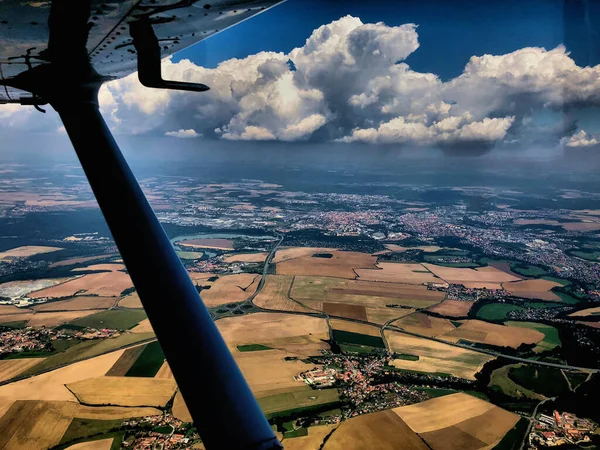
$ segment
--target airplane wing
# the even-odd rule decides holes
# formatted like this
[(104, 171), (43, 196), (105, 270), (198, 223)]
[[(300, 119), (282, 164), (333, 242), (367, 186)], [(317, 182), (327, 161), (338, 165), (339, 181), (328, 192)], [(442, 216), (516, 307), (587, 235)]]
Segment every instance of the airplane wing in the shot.
[(276, 0), (117, 0), (104, 2), (96, 0), (0, 0), (0, 103), (18, 103), (37, 107), (48, 103), (58, 112), (104, 216), (206, 449), (237, 449), (262, 450), (282, 448), (231, 353), (118, 147), (99, 110), (98, 91), (103, 82), (137, 71), (141, 83), (147, 87), (202, 92), (209, 88), (203, 84), (161, 79), (161, 58), (213, 35), (280, 2)]
[[(145, 19), (150, 22), (160, 45), (160, 57), (164, 58), (187, 47), (223, 31), (282, 2), (283, 0), (132, 0), (108, 1), (94, 0), (91, 4), (91, 16), (88, 21), (89, 33), (86, 47), (93, 66), (101, 76), (120, 78), (137, 71), (137, 55), (130, 32), (130, 24)], [(49, 25), (48, 20), (52, 1), (46, 0), (0, 0), (0, 79), (8, 79), (32, 68), (48, 62)], [(0, 88), (0, 103), (17, 102), (22, 97), (31, 97), (27, 92), (6, 85)]]

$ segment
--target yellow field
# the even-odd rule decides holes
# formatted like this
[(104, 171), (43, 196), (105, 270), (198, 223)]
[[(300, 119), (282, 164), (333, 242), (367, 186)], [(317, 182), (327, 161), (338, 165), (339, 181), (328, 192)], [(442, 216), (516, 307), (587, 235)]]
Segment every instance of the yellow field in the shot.
[(391, 410), (361, 415), (341, 423), (324, 445), (324, 450), (372, 449), (383, 450), (394, 450), (398, 449), (413, 450), (428, 450), (428, 448), (400, 417)]
[(46, 373), (28, 378), (23, 380), (0, 386), (0, 398), (4, 398), (16, 400), (44, 400), (77, 401), (73, 395), (65, 386), (65, 384), (71, 384), (92, 377), (102, 376), (108, 371), (121, 356), (124, 350), (117, 351), (72, 364)]
[(420, 264), (379, 262), (374, 269), (357, 269), (356, 272), (360, 280), (393, 283), (421, 284), (428, 283), (443, 283), (443, 281), (433, 275), (425, 266)]
[(150, 323), (149, 319), (145, 319), (140, 322), (140, 323), (130, 330), (133, 333), (153, 333), (154, 331)]
[(240, 302), (245, 300), (255, 292), (261, 275), (242, 273), (244, 274), (240, 274), (220, 276), (215, 282), (199, 281), (196, 283), (201, 286), (210, 286), (210, 289), (202, 291), (200, 295), (205, 304), (209, 307), (218, 306), (233, 302)]
[(113, 442), (114, 438), (91, 441), (75, 444), (66, 448), (65, 450), (110, 450)]
[[(407, 284), (395, 284), (326, 277), (308, 277), (296, 276), (290, 294), (293, 299), (313, 309), (322, 310), (326, 307), (329, 314), (336, 316), (366, 320), (374, 323), (383, 324), (389, 320), (410, 314), (414, 310), (387, 307), (388, 304), (392, 304), (418, 308), (426, 308), (440, 302), (446, 294), (437, 291), (429, 290), (424, 286), (419, 286)], [(360, 312), (357, 307), (364, 308)], [(332, 305), (336, 305), (335, 309)]]
[(583, 310), (577, 311), (571, 314), (570, 315), (570, 316), (577, 317), (583, 317), (587, 316), (600, 315), (600, 307), (596, 307), (592, 308), (588, 308)]
[(52, 268), (63, 266), (73, 265), (104, 258), (107, 258), (111, 256), (116, 256), (114, 255), (106, 254), (108, 255), (102, 255), (86, 257), (75, 258), (71, 258), (52, 263), (49, 267)]
[[(229, 346), (235, 346), (240, 344), (267, 343), (278, 338), (286, 338), (304, 336), (311, 334), (320, 335), (329, 333), (325, 319), (299, 315), (290, 315), (282, 313), (257, 313), (238, 317), (234, 317), (222, 319), (215, 323)], [(260, 352), (248, 352), (251, 353), (262, 353)]]
[(435, 337), (449, 332), (450, 331), (455, 329), (455, 326), (447, 319), (432, 317), (418, 312), (404, 317), (392, 323), (393, 324), (409, 332), (426, 336)]
[(227, 263), (239, 262), (252, 263), (257, 263), (264, 262), (268, 254), (265, 252), (261, 252), (257, 253), (252, 253), (238, 254), (225, 257), (223, 261)]
[(332, 250), (325, 252), (333, 256), (329, 258), (314, 257), (313, 254), (285, 260), (276, 264), (276, 273), (286, 275), (322, 276), (327, 277), (335, 277), (353, 279), (357, 276), (355, 270), (363, 268), (374, 268), (377, 257), (366, 253), (341, 251), (337, 250)]
[(164, 407), (175, 393), (177, 387), (175, 381), (171, 379), (163, 379), (136, 377), (95, 377), (67, 384), (66, 386), (77, 398), (81, 402), (90, 405), (139, 406), (147, 406)]
[(111, 308), (115, 303), (114, 297), (84, 296), (78, 296), (70, 299), (45, 303), (31, 307), (38, 312), (55, 311), (72, 311), (96, 309), (97, 310)]
[(285, 361), (285, 356), (293, 356), (289, 352), (278, 350), (265, 350), (261, 351), (244, 352), (234, 351), (234, 357), (245, 378), (255, 395), (267, 395), (272, 391), (284, 392), (289, 389), (298, 387), (305, 386), (304, 382), (294, 380), (294, 376), (315, 366), (314, 364), (306, 364), (298, 360), (290, 361)]
[(332, 329), (338, 330), (373, 336), (380, 337), (380, 329), (379, 327), (348, 321), (336, 319), (330, 319), (330, 325)]
[(128, 274), (118, 271), (112, 272), (105, 272), (88, 274), (62, 284), (35, 292), (29, 295), (31, 298), (54, 298), (71, 297), (78, 293), (82, 293), (90, 295), (107, 296), (118, 296), (126, 289), (134, 287)]
[(561, 286), (561, 284), (556, 282), (542, 279), (534, 279), (530, 280), (525, 280), (516, 282), (506, 283), (503, 284), (504, 289), (510, 292), (515, 296), (527, 298), (547, 300), (550, 301), (561, 301), (561, 298), (554, 293), (550, 291), (552, 288)]
[(72, 321), (76, 319), (100, 312), (103, 310), (81, 310), (79, 311), (46, 312), (40, 312), (36, 313), (32, 316), (26, 326), (38, 327), (39, 326), (52, 327)]
[(411, 370), (432, 373), (436, 372), (449, 374), (459, 377), (473, 380), (475, 375), (486, 362), (494, 358), (488, 355), (426, 339), (415, 337), (398, 332), (386, 330), (385, 336), (391, 349), (395, 352), (419, 356), (419, 361), (412, 361), (401, 359), (394, 360), (392, 364), (399, 369)]
[(27, 257), (39, 254), (54, 252), (63, 249), (58, 247), (40, 246), (23, 246), (8, 250), (0, 253), (0, 261), (7, 260), (19, 257)]
[(464, 393), (457, 393), (436, 398), (423, 402), (407, 406), (400, 407), (393, 409), (409, 426), (415, 433), (423, 433), (436, 430), (457, 424), (463, 421), (480, 415), (492, 409), (496, 408), (496, 406), (478, 398)]
[(446, 316), (455, 317), (463, 317), (467, 316), (468, 312), (474, 303), (469, 301), (445, 300), (440, 303), (431, 307), (427, 310)]
[(523, 343), (532, 344), (539, 342), (544, 339), (544, 334), (537, 330), (528, 328), (499, 325), (477, 320), (465, 320), (461, 326), (444, 334), (441, 338), (452, 342), (456, 342), (461, 339), (492, 345), (516, 348)]
[(30, 309), (20, 308), (10, 305), (0, 305), (0, 316), (19, 314), (23, 314), (25, 312), (31, 312), (31, 310)]
[(449, 283), (456, 284), (461, 284), (465, 282), (478, 282), (480, 287), (488, 286), (491, 290), (499, 283), (517, 281), (521, 279), (491, 266), (474, 269), (466, 268), (458, 268), (438, 266), (431, 264), (424, 264), (424, 266), (440, 278)]
[(123, 419), (162, 414), (159, 410), (151, 408), (88, 407), (72, 402), (50, 402), (31, 400), (29, 401), (18, 401), (14, 403), (0, 420), (0, 448), (22, 450), (43, 449), (52, 447), (58, 444), (74, 417), (96, 420), (108, 420)]
[[(424, 246), (406, 247), (395, 244), (385, 244), (385, 247), (390, 251), (399, 253), (411, 250), (421, 250), (426, 253), (433, 253), (438, 251), (442, 249), (442, 247), (436, 246)], [(453, 249), (448, 249), (451, 250)]]
[(45, 359), (43, 358), (21, 358), (23, 359), (0, 360), (0, 382), (13, 378), (28, 369), (34, 366)]
[(291, 300), (288, 296), (289, 289), (292, 283), (293, 277), (289, 275), (267, 275), (266, 281), (260, 293), (254, 298), (254, 304), (262, 308), (284, 311), (300, 311), (307, 312), (311, 310)]
[(172, 413), (176, 418), (185, 422), (192, 422), (192, 418), (186, 405), (182, 395), (180, 391), (178, 391), (175, 396), (174, 401), (172, 408)]
[(134, 292), (124, 297), (119, 301), (118, 306), (124, 308), (140, 309), (144, 307), (143, 306), (139, 298), (138, 294)]
[(308, 428), (308, 435), (300, 437), (288, 439), (284, 439), (282, 443), (285, 450), (318, 450), (326, 437), (326, 436), (339, 425), (320, 425), (318, 426), (313, 426)]
[(490, 448), (497, 444), (502, 438), (519, 420), (519, 416), (478, 398), (462, 393), (458, 393), (436, 398), (420, 403), (393, 409), (408, 425), (415, 432), (434, 450), (441, 449), (459, 450), (465, 448)]
[(162, 379), (174, 379), (173, 374), (167, 362), (165, 361), (155, 376), (155, 378)]
[(107, 263), (103, 264), (96, 264), (85, 267), (72, 269), (72, 272), (87, 271), (118, 271), (125, 270), (125, 265), (118, 263)]

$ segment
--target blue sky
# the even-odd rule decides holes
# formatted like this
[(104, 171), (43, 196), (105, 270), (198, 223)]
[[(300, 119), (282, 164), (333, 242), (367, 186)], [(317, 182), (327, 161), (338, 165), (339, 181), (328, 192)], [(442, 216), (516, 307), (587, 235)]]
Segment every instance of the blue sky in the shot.
[(443, 80), (458, 76), (471, 56), (487, 54), (505, 54), (530, 45), (551, 49), (564, 42), (579, 66), (594, 65), (600, 63), (600, 47), (592, 44), (598, 39), (591, 31), (598, 26), (582, 27), (587, 14), (591, 19), (600, 15), (600, 2), (549, 0), (494, 1), (490, 0), (417, 1), (295, 0), (289, 1), (218, 35), (178, 53), (173, 60), (188, 59), (205, 67), (214, 67), (220, 62), (234, 57), (241, 58), (264, 50), (287, 52), (302, 45), (314, 29), (348, 14), (359, 17), (366, 23), (383, 21), (388, 25), (414, 23), (418, 25), (420, 48), (405, 61), (416, 71), (437, 73)]

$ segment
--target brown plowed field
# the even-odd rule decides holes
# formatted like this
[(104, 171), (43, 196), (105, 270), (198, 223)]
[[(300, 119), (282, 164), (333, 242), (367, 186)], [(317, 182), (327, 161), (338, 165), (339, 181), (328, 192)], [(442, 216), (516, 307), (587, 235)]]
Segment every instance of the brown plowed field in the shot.
[(561, 301), (561, 298), (551, 291), (552, 288), (561, 286), (561, 284), (556, 282), (542, 279), (534, 279), (530, 280), (525, 280), (516, 282), (506, 283), (503, 284), (504, 289), (519, 297), (552, 301)]
[(360, 305), (355, 305), (340, 303), (334, 303), (322, 302), (322, 310), (326, 313), (335, 316), (342, 317), (367, 321), (367, 315), (365, 307)]
[(447, 319), (433, 317), (418, 312), (404, 317), (392, 323), (395, 325), (409, 332), (427, 336), (434, 337), (441, 335), (455, 329), (455, 326)]

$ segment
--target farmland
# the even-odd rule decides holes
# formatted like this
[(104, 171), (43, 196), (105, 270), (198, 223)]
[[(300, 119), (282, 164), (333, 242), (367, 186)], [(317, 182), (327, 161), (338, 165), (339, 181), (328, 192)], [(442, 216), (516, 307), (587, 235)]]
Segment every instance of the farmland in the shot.
[(440, 449), (451, 449), (478, 448), (496, 445), (513, 427), (519, 419), (518, 415), (506, 411), (492, 404), (478, 398), (462, 393), (457, 393), (436, 398), (420, 403), (394, 409), (393, 411), (400, 416), (413, 432), (417, 433), (433, 450)]
[(343, 450), (351, 448), (375, 448), (383, 450), (392, 450), (398, 448), (398, 443), (402, 442), (402, 448), (409, 450), (425, 450), (429, 449), (422, 441), (399, 416), (392, 411), (388, 410), (359, 416), (342, 423), (333, 433), (324, 446), (324, 450)]
[(508, 317), (508, 313), (512, 311), (519, 311), (525, 309), (519, 306), (511, 304), (499, 303), (495, 303), (493, 304), (487, 304), (481, 307), (477, 312), (477, 317), (486, 320), (506, 320)]
[(165, 357), (161, 347), (158, 341), (155, 341), (145, 345), (141, 353), (128, 370), (125, 375), (127, 377), (154, 377), (162, 367), (165, 360)]
[(119, 301), (118, 306), (122, 308), (140, 309), (143, 308), (143, 307), (139, 298), (138, 294), (134, 292), (125, 296)]
[(508, 373), (509, 378), (519, 385), (525, 388), (543, 395), (547, 397), (554, 397), (569, 391), (568, 383), (560, 369), (551, 367), (525, 365), (521, 365), (510, 369)]
[(478, 283), (480, 288), (487, 287), (493, 289), (497, 287), (498, 283), (519, 281), (519, 278), (509, 274), (492, 266), (488, 266), (476, 269), (466, 268), (455, 268), (432, 265), (433, 264), (424, 264), (424, 266), (438, 277), (448, 283), (462, 284), (463, 283)]
[(438, 282), (443, 284), (443, 281), (436, 277), (424, 266), (420, 264), (397, 263), (378, 262), (375, 268), (361, 268), (356, 270), (359, 280), (370, 281), (392, 283), (421, 284), (430, 282), (434, 283)]
[(397, 332), (386, 330), (385, 335), (391, 350), (398, 353), (419, 356), (418, 362), (404, 359), (397, 359), (393, 361), (393, 365), (400, 369), (431, 373), (444, 373), (468, 379), (474, 379), (474, 375), (480, 370), (484, 363), (492, 359), (491, 356), (437, 342), (422, 338), (407, 335)]
[(444, 334), (443, 339), (453, 342), (464, 340), (503, 347), (509, 347), (516, 348), (522, 344), (534, 344), (544, 340), (544, 334), (536, 329), (521, 327), (514, 327), (494, 324), (477, 320), (467, 320), (459, 327)]
[(106, 376), (123, 376), (129, 371), (131, 367), (136, 361), (140, 355), (146, 347), (145, 345), (139, 345), (134, 347), (126, 349), (121, 355), (110, 369), (106, 372)]
[(39, 312), (52, 311), (69, 311), (109, 309), (115, 304), (115, 298), (111, 297), (87, 296), (78, 296), (70, 299), (44, 303), (33, 307), (32, 309)]
[(8, 380), (20, 374), (30, 368), (41, 362), (44, 358), (23, 358), (19, 359), (0, 360), (0, 381)]
[(445, 300), (440, 303), (427, 309), (430, 311), (444, 316), (455, 317), (466, 317), (470, 309), (474, 302), (467, 301), (449, 300)]
[(455, 329), (455, 327), (450, 320), (430, 316), (420, 313), (414, 313), (393, 322), (393, 324), (409, 332), (426, 336), (435, 337), (449, 332)]
[(222, 250), (233, 250), (233, 241), (226, 239), (214, 239), (211, 238), (207, 239), (193, 239), (178, 241), (177, 245), (182, 247), (203, 248), (212, 248)]
[(42, 246), (22, 246), (5, 251), (0, 253), (0, 261), (9, 260), (16, 258), (20, 258), (29, 257), (34, 255), (55, 252), (63, 249), (58, 247)]
[(0, 448), (33, 449), (50, 448), (60, 443), (62, 437), (69, 427), (73, 417), (96, 420), (112, 420), (160, 414), (158, 410), (151, 408), (88, 407), (72, 402), (27, 400), (29, 401), (16, 401), (0, 419), (0, 427), (3, 431), (0, 435)]
[(504, 366), (494, 370), (491, 375), (489, 386), (492, 390), (501, 392), (506, 395), (519, 399), (522, 398), (541, 400), (545, 397), (518, 384), (509, 377), (509, 372), (514, 369), (523, 366), (520, 364), (512, 364), (510, 365)]
[(391, 304), (411, 308), (425, 308), (435, 305), (443, 299), (444, 293), (427, 289), (425, 286), (371, 282), (324, 277), (304, 277), (296, 276), (290, 294), (291, 298), (311, 308), (325, 311), (332, 315), (343, 317), (365, 319), (371, 322), (382, 324), (391, 319), (401, 317), (413, 312), (409, 309), (393, 308), (386, 306)]
[(70, 324), (74, 326), (95, 328), (98, 329), (107, 328), (123, 330), (128, 330), (136, 325), (147, 317), (145, 311), (133, 310), (110, 310), (106, 311), (100, 312), (84, 318), (72, 321)]
[[(318, 276), (354, 279), (356, 276), (354, 269), (369, 268), (375, 267), (377, 257), (365, 253), (353, 252), (346, 252), (334, 250), (326, 253), (332, 255), (330, 258), (318, 257), (311, 255), (301, 256), (289, 259), (276, 263), (276, 273), (285, 275)], [(324, 253), (314, 253), (317, 254), (326, 254)]]
[(318, 450), (323, 442), (326, 436), (330, 434), (338, 425), (320, 425), (318, 426), (311, 426), (308, 430), (308, 435), (295, 438), (285, 438), (283, 443), (285, 450)]
[(113, 271), (109, 272), (103, 272), (87, 274), (67, 282), (29, 294), (33, 298), (58, 298), (71, 297), (77, 294), (82, 293), (88, 295), (109, 296), (119, 296), (124, 290), (133, 287), (130, 277), (127, 273), (119, 271)]
[(514, 322), (510, 321), (505, 323), (506, 325), (514, 327), (522, 327), (536, 330), (544, 334), (544, 338), (542, 341), (538, 342), (535, 351), (540, 351), (551, 350), (558, 346), (562, 345), (560, 339), (557, 329), (549, 325), (542, 324), (533, 322)]
[[(236, 274), (232, 275), (219, 276), (217, 280), (213, 282), (207, 281), (198, 282), (197, 284), (203, 287), (201, 294), (202, 299), (207, 306), (218, 306), (233, 302), (239, 302), (244, 300), (251, 296), (255, 291), (261, 276), (253, 274)], [(211, 286), (205, 290), (204, 286)]]
[(149, 378), (117, 377), (97, 377), (66, 384), (66, 388), (75, 395), (78, 401), (88, 405), (138, 406), (164, 407), (175, 393), (176, 385), (174, 380)]
[(531, 280), (525, 280), (516, 282), (504, 283), (503, 285), (504, 289), (510, 292), (515, 296), (519, 297), (552, 301), (561, 301), (561, 298), (552, 292), (551, 293), (551, 288), (563, 286), (559, 283), (542, 279), (535, 279)]
[(231, 263), (236, 262), (255, 263), (259, 263), (264, 262), (267, 256), (267, 252), (261, 252), (257, 253), (253, 253), (237, 254), (225, 257), (223, 262)]
[(336, 389), (331, 389), (313, 390), (307, 386), (295, 389), (288, 392), (258, 397), (258, 402), (262, 410), (267, 416), (273, 413), (292, 410), (309, 406), (324, 405), (330, 403), (334, 403), (339, 401), (339, 396)]
[(288, 275), (268, 275), (264, 286), (260, 293), (254, 298), (254, 304), (262, 308), (283, 311), (302, 311), (306, 312), (311, 310), (288, 298), (288, 293), (293, 281), (293, 277)]

